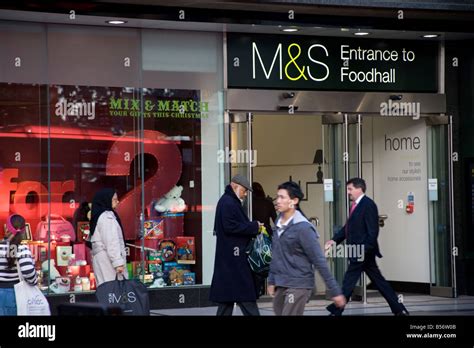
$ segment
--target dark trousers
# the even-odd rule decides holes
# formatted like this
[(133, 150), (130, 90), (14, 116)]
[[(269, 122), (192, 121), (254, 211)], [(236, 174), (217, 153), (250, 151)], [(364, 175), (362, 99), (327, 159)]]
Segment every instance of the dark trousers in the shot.
[[(237, 304), (240, 308), (244, 316), (258, 316), (260, 315), (258, 307), (256, 302), (237, 302)], [(223, 303), (219, 303), (218, 306), (217, 312), (217, 316), (232, 316), (234, 306), (234, 302), (227, 302)]]
[(266, 277), (252, 272), (255, 284), (256, 290), (257, 299), (258, 299), (266, 293)]
[[(364, 262), (351, 262), (349, 265), (344, 277), (342, 291), (347, 300), (348, 301), (362, 273), (364, 271), (388, 303), (393, 313), (395, 314), (406, 310), (405, 306), (401, 303), (398, 302), (398, 297), (390, 285), (385, 279), (381, 273), (376, 263), (376, 256), (373, 254), (366, 254)], [(326, 307), (328, 311), (335, 315), (342, 315), (344, 308), (338, 308), (333, 304)]]

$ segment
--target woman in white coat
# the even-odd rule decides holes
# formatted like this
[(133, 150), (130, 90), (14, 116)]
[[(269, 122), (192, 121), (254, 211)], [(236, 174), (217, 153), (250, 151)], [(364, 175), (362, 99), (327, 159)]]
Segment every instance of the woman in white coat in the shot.
[(92, 258), (93, 268), (96, 279), (97, 286), (105, 282), (115, 280), (120, 273), (123, 277), (128, 278), (128, 274), (126, 264), (126, 252), (122, 225), (119, 217), (115, 210), (119, 202), (115, 190), (106, 187), (95, 194), (92, 204), (91, 231), (90, 241), (92, 245)]

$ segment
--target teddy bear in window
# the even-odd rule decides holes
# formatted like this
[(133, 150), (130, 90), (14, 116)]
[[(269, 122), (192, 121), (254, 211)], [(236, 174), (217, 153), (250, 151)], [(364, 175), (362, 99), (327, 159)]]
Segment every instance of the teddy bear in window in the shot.
[(160, 213), (178, 213), (182, 212), (186, 209), (186, 205), (184, 201), (181, 196), (183, 190), (183, 186), (174, 186), (170, 191), (161, 198), (159, 200), (154, 206), (155, 210)]

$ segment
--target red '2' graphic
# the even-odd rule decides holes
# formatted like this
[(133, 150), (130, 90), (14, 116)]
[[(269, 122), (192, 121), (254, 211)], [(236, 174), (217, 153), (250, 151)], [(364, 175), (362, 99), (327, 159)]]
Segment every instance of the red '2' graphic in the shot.
[[(149, 205), (153, 199), (158, 199), (171, 190), (178, 181), (181, 176), (182, 170), (182, 163), (181, 154), (179, 149), (175, 142), (166, 139), (166, 135), (158, 131), (144, 130), (144, 153), (154, 156), (158, 163), (158, 167), (156, 173), (144, 182), (145, 206)], [(113, 144), (108, 154), (106, 168), (106, 175), (111, 176), (126, 176), (130, 175), (130, 168), (131, 162), (141, 151), (140, 131), (132, 131), (127, 133)], [(122, 221), (125, 238), (129, 240), (137, 238), (138, 226), (137, 222), (141, 208), (141, 184), (121, 198), (117, 210)]]

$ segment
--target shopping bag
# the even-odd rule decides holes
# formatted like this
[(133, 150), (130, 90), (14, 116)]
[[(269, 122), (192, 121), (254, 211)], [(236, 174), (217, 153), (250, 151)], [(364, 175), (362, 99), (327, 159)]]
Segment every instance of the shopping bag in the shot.
[(25, 281), (21, 273), (20, 267), (17, 260), (17, 266), (20, 282), (14, 285), (15, 297), (16, 297), (17, 315), (20, 316), (47, 316), (51, 315), (50, 308), (48, 302), (46, 298), (38, 287), (30, 284)]
[(148, 292), (146, 286), (137, 280), (131, 280), (125, 279), (119, 280), (117, 275), (115, 280), (103, 283), (96, 289), (96, 297), (99, 303), (112, 306), (119, 306), (122, 308), (124, 315), (150, 315), (150, 309)]
[(259, 275), (266, 277), (269, 271), (272, 258), (272, 252), (271, 248), (272, 244), (271, 238), (268, 234), (263, 226), (262, 226), (259, 233), (250, 243), (246, 251), (248, 255), (247, 254), (247, 259), (251, 268), (253, 272)]

